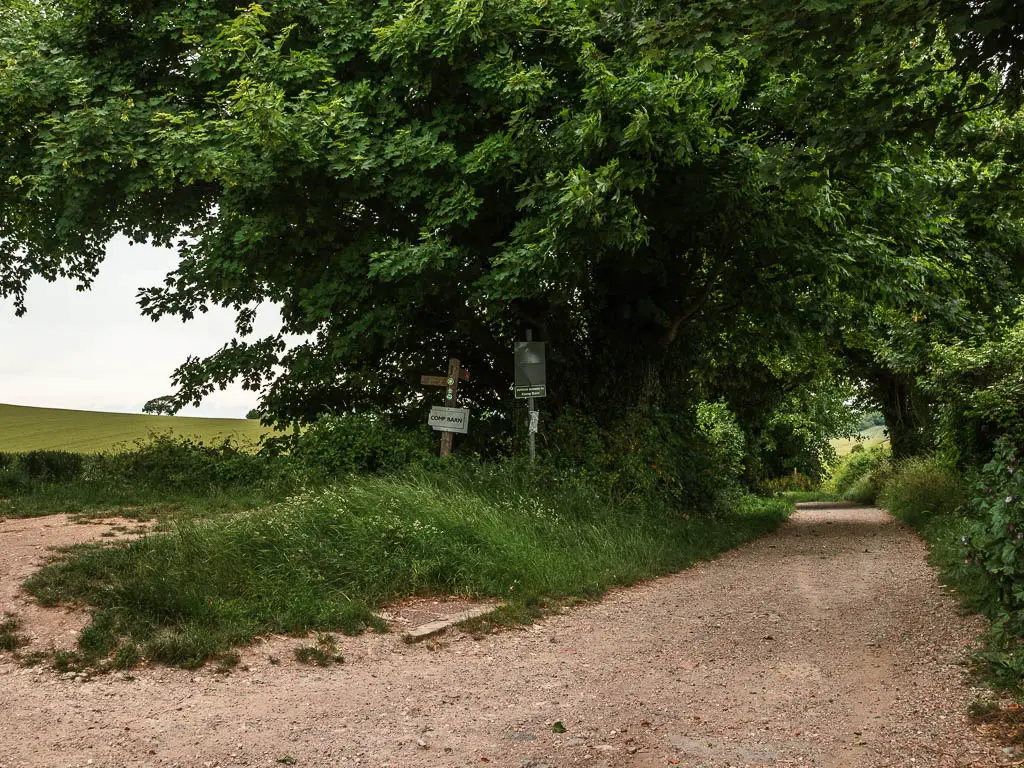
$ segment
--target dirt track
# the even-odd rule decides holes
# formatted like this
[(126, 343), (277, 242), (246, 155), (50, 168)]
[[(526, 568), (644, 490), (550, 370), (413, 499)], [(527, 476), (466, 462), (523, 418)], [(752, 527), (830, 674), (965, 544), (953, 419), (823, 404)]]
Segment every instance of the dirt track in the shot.
[[(485, 766), (708, 766), (993, 766), (1017, 762), (974, 734), (962, 713), (977, 693), (964, 684), (962, 662), (981, 627), (980, 620), (959, 617), (954, 600), (940, 588), (926, 563), (924, 546), (910, 531), (876, 509), (801, 509), (778, 533), (689, 571), (614, 593), (603, 601), (554, 616), (528, 630), (502, 633), (478, 641), (457, 633), (430, 644), (404, 645), (396, 635), (342, 638), (346, 664), (325, 669), (299, 666), (289, 651), (296, 641), (277, 637), (257, 644), (242, 656), (246, 669), (224, 676), (159, 668), (79, 682), (0, 660), (0, 768), (31, 766), (279, 766)], [(0, 586), (25, 575), (45, 544), (96, 536), (98, 529), (49, 520), (0, 522)], [(39, 644), (75, 631), (77, 618), (27, 608), (22, 598), (0, 589), (0, 609), (19, 612)], [(551, 732), (554, 721), (563, 722), (566, 733)]]

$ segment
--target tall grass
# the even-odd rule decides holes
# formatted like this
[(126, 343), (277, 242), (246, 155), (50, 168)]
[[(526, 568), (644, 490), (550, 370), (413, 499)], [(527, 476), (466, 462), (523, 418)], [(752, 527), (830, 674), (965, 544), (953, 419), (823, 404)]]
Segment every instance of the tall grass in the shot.
[(94, 622), (81, 636), (80, 651), (90, 663), (115, 663), (118, 658), (144, 657), (189, 667), (263, 632), (341, 631), (351, 633), (382, 625), (373, 612), (384, 602), (402, 595), (442, 593), (497, 597), (522, 607), (536, 606), (546, 600), (598, 595), (610, 587), (677, 570), (774, 529), (790, 510), (787, 502), (739, 498), (732, 513), (699, 517), (662, 508), (618, 503), (584, 481), (542, 479), (523, 464), (455, 464), (444, 474), (413, 470), (393, 477), (361, 477), (296, 495), (267, 508), (236, 515), (174, 524), (170, 532), (111, 547), (89, 546), (74, 549), (30, 579), (26, 587), (45, 603), (80, 602), (95, 607)]
[(977, 533), (979, 520), (972, 510), (970, 488), (959, 472), (933, 457), (907, 459), (896, 464), (883, 487), (879, 502), (895, 516), (917, 530), (928, 544), (930, 562), (939, 569), (940, 580), (954, 591), (965, 610), (984, 615), (994, 622), (983, 638), (983, 646), (972, 668), (985, 684), (1020, 695), (1024, 690), (1024, 648), (1020, 640), (1019, 619), (1008, 621), (1007, 604), (996, 583), (972, 554), (968, 544)]
[(874, 504), (888, 474), (890, 465), (890, 452), (888, 447), (880, 445), (864, 450), (854, 451), (844, 456), (832, 467), (822, 489), (826, 492), (838, 496), (844, 500), (867, 505)]
[(969, 610), (990, 614), (995, 607), (995, 595), (987, 578), (978, 564), (964, 557), (965, 550), (964, 541), (971, 535), (972, 523), (968, 506), (970, 496), (967, 484), (958, 472), (933, 457), (916, 457), (896, 463), (880, 494), (879, 504), (899, 519), (916, 529), (929, 545), (929, 561), (939, 569), (941, 581), (956, 590), (961, 601)]

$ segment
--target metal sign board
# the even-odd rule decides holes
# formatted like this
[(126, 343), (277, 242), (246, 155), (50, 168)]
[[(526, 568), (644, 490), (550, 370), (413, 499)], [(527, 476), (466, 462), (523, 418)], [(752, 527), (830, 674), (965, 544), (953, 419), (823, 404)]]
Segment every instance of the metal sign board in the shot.
[(515, 398), (520, 399), (542, 397), (546, 396), (546, 375), (545, 342), (516, 342), (514, 347), (515, 355)]
[(470, 409), (466, 408), (453, 408), (433, 406), (430, 411), (428, 418), (428, 424), (433, 430), (464, 434), (468, 433)]

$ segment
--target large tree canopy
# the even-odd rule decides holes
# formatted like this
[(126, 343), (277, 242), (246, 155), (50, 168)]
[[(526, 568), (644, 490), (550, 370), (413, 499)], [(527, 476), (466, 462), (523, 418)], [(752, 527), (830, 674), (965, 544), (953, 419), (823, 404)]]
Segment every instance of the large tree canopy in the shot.
[[(1021, 257), (1019, 121), (992, 106), (1007, 77), (959, 72), (954, 54), (975, 24), (966, 17), (950, 43), (943, 31), (962, 10), (933, 2), (802, 3), (424, 0), (376, 3), (353, 0), (272, 0), (237, 10), (235, 2), (189, 0), (17, 0), (0, 20), (0, 293), (25, 309), (25, 282), (33, 274), (90, 282), (114, 233), (178, 247), (183, 261), (166, 282), (141, 293), (145, 313), (189, 318), (215, 304), (235, 309), (239, 336), (210, 358), (187, 360), (177, 373), (180, 404), (234, 379), (263, 392), (266, 411), (282, 420), (311, 419), (327, 407), (392, 406), (415, 398), (420, 376), (456, 353), (475, 375), (469, 398), (493, 406), (510, 391), (511, 342), (529, 327), (551, 344), (551, 406), (570, 404), (591, 411), (660, 399), (726, 396), (737, 409), (763, 414), (820, 373), (817, 357), (843, 349), (866, 360), (857, 375), (878, 375), (880, 318), (915, 316), (982, 324), (1015, 297)], [(249, 339), (254, 308), (265, 301), (282, 307), (285, 336)]]

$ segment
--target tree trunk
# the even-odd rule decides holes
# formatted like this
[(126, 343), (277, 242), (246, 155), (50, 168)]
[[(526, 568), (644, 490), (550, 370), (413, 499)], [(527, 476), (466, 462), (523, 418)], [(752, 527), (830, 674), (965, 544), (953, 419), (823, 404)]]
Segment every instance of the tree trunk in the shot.
[(926, 419), (923, 400), (913, 379), (905, 375), (889, 373), (882, 376), (877, 383), (879, 398), (890, 440), (893, 459), (907, 458), (921, 453), (928, 447), (925, 433)]

